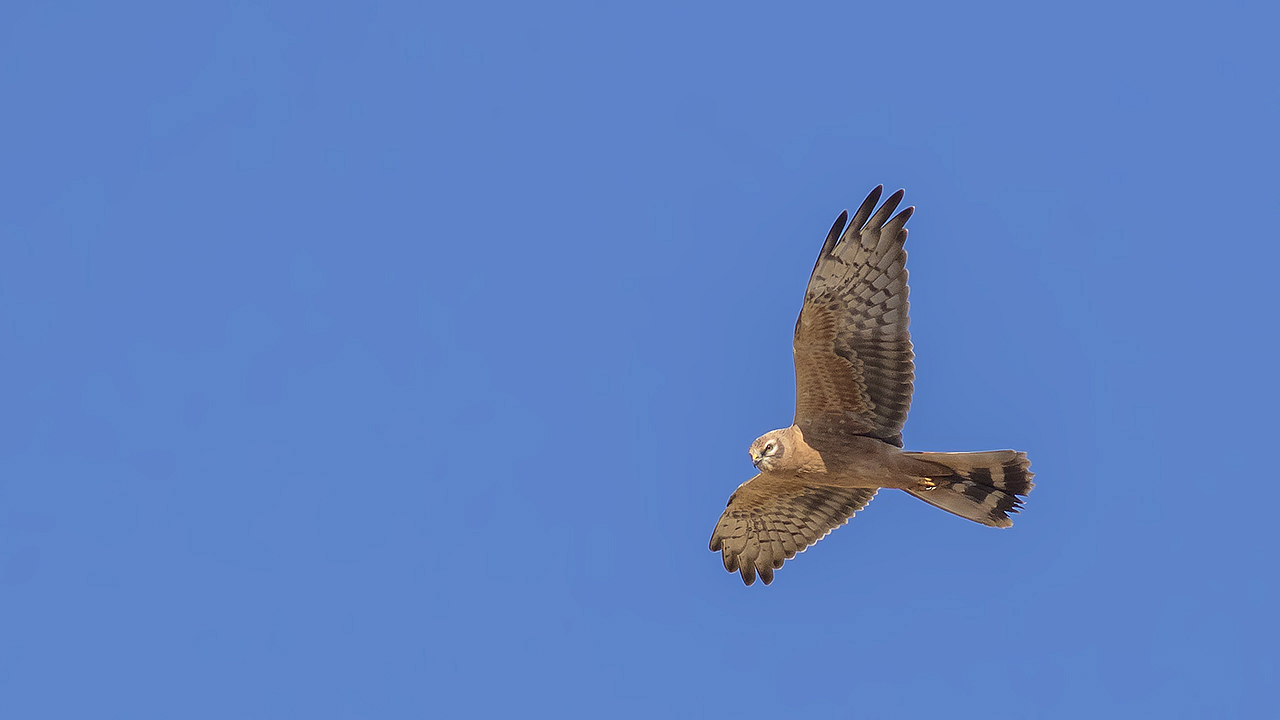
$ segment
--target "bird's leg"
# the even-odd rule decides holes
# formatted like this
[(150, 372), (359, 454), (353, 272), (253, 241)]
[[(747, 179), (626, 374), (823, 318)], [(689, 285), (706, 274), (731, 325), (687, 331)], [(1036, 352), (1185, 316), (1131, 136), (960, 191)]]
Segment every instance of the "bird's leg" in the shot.
[(917, 477), (912, 479), (917, 483), (914, 490), (920, 492), (927, 492), (936, 489), (937, 485), (930, 479), (926, 477)]

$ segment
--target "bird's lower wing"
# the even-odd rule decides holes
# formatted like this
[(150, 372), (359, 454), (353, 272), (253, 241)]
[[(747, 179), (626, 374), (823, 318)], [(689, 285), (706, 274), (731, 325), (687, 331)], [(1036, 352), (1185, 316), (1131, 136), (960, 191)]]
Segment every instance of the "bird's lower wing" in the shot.
[(762, 473), (740, 486), (732, 495), (712, 534), (709, 546), (711, 551), (720, 551), (727, 572), (739, 571), (745, 585), (752, 585), (758, 572), (765, 584), (771, 583), (774, 570), (827, 535), (831, 530), (844, 524), (869, 503), (876, 493), (875, 488), (840, 488), (808, 486), (793, 478), (777, 478)]

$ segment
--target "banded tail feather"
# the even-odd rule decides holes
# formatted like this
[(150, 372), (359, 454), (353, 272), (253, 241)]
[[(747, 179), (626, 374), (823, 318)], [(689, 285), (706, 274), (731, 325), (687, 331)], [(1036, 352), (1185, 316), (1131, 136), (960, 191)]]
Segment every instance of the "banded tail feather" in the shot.
[(937, 475), (927, 474), (938, 486), (930, 491), (907, 491), (912, 495), (934, 506), (975, 522), (994, 527), (1010, 527), (1013, 523), (1009, 515), (1018, 512), (1023, 505), (1023, 498), (1032, 490), (1034, 473), (1029, 470), (1030, 464), (1025, 453), (1008, 450), (983, 452), (955, 453), (912, 452), (904, 454), (940, 467)]

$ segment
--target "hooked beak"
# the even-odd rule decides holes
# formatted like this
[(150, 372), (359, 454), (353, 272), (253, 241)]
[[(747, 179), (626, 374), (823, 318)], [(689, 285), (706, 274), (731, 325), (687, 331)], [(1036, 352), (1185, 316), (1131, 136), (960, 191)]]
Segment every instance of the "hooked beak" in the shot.
[(763, 458), (763, 454), (751, 454), (753, 465), (758, 469)]

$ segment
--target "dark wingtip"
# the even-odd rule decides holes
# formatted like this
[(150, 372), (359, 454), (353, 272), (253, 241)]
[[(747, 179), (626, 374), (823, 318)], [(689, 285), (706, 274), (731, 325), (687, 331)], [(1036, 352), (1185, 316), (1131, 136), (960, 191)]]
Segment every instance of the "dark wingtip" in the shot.
[(901, 231), (905, 232), (904, 226), (912, 216), (915, 210), (914, 206), (910, 206), (900, 211), (887, 222), (885, 227), (890, 228), (894, 231)]
[(883, 191), (883, 185), (877, 185), (866, 197), (855, 213), (852, 221), (847, 231), (849, 233), (859, 233), (870, 217), (876, 206)]
[(840, 237), (848, 220), (848, 210), (843, 210), (833, 224), (819, 254), (819, 261), (829, 254)]
[(865, 226), (877, 231), (881, 230), (889, 220), (905, 195), (905, 189), (899, 189), (883, 201), (880, 207), (873, 215), (870, 216)]

